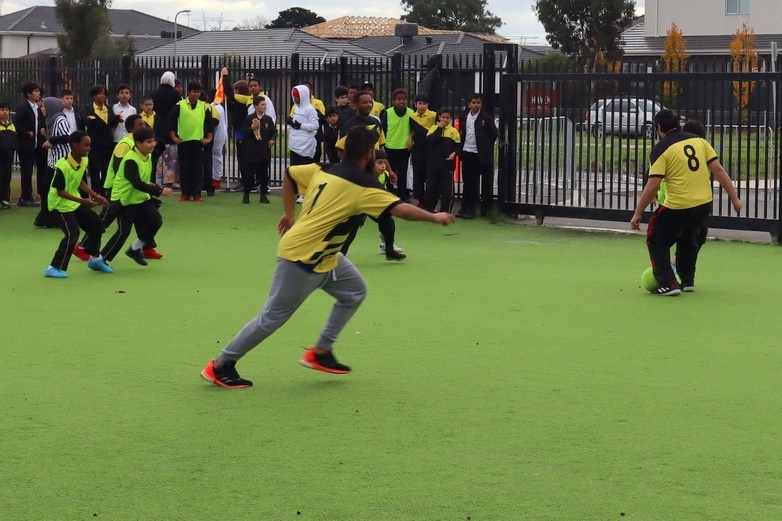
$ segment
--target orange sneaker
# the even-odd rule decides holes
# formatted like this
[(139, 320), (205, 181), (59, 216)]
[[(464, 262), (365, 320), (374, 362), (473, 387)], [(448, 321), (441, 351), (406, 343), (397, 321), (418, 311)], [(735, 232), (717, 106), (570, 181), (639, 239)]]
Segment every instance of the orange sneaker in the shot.
[(142, 254), (145, 258), (150, 259), (160, 259), (164, 256), (158, 252), (153, 248), (143, 248), (142, 250)]
[(198, 203), (203, 202), (203, 200), (201, 196), (199, 195), (197, 195), (193, 197), (193, 201)]
[(311, 369), (334, 374), (347, 374), (351, 372), (351, 368), (338, 362), (331, 351), (321, 354), (315, 352), (314, 347), (310, 347), (299, 361), (300, 364)]
[(183, 195), (179, 197), (178, 202), (187, 202), (189, 199), (189, 197)]
[(202, 371), (201, 376), (204, 380), (225, 388), (247, 388), (253, 385), (251, 381), (241, 378), (235, 368), (235, 363), (218, 368), (214, 366), (216, 359), (212, 359)]
[(83, 246), (79, 243), (77, 243), (73, 250), (73, 255), (74, 255), (78, 258), (83, 261), (87, 261), (91, 258), (89, 254), (84, 250)]

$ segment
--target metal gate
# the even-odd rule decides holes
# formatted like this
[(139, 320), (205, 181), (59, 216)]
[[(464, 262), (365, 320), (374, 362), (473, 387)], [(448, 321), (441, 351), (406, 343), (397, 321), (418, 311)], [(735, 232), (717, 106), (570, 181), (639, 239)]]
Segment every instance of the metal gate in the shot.
[(781, 215), (779, 191), (782, 174), (779, 127), (782, 98), (777, 87), (782, 77), (780, 73), (655, 73), (619, 74), (531, 73), (503, 75), (501, 79), (499, 122), (501, 141), (499, 149), (498, 191), (501, 208), (508, 213), (536, 215), (540, 222), (546, 215), (605, 220), (629, 221), (645, 184), (649, 155), (657, 139), (652, 123), (653, 115), (664, 106), (678, 112), (683, 119), (698, 119), (706, 126), (707, 136), (732, 178), (745, 205), (739, 216), (731, 209), (727, 195), (714, 183), (714, 211), (708, 225), (722, 228), (777, 232)]

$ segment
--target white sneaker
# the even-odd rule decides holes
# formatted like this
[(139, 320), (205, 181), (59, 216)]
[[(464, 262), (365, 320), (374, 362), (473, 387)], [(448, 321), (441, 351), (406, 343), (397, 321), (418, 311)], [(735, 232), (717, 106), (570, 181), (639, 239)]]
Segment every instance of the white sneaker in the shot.
[[(379, 254), (384, 255), (385, 255), (386, 251), (385, 250), (385, 243), (380, 243), (379, 250)], [(396, 253), (404, 253), (404, 250), (396, 245), (395, 246), (394, 244), (393, 249)]]
[(303, 204), (304, 200), (304, 196), (302, 195), (298, 195), (296, 200), (296, 204)]

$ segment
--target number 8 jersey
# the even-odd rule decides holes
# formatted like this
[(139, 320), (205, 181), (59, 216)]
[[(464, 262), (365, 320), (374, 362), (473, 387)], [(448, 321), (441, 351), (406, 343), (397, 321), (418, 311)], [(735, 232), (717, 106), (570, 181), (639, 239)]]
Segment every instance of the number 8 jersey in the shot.
[(651, 167), (649, 173), (649, 177), (660, 177), (664, 179), (666, 188), (664, 207), (672, 209), (687, 209), (711, 202), (713, 198), (711, 176), (708, 164), (718, 159), (716, 152), (706, 140), (694, 135), (678, 130), (674, 130), (667, 133), (663, 139), (654, 146), (650, 158)]

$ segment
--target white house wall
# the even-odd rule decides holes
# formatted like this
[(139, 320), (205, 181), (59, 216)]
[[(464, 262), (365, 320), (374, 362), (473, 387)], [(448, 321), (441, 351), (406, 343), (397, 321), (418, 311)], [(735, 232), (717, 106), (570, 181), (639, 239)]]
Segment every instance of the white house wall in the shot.
[(0, 57), (5, 58), (15, 58), (42, 51), (53, 47), (57, 47), (57, 40), (55, 36), (19, 35), (10, 35), (6, 34), (1, 36), (0, 49)]
[(645, 14), (644, 37), (665, 36), (673, 22), (677, 24), (685, 36), (710, 35), (731, 35), (745, 22), (754, 29), (755, 34), (782, 34), (782, 0), (750, 0), (750, 15), (726, 15), (726, 0), (645, 0)]

